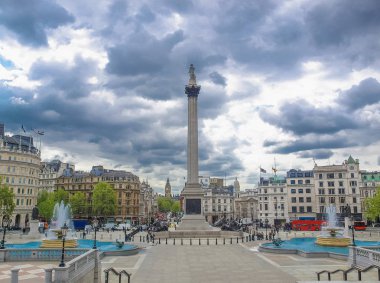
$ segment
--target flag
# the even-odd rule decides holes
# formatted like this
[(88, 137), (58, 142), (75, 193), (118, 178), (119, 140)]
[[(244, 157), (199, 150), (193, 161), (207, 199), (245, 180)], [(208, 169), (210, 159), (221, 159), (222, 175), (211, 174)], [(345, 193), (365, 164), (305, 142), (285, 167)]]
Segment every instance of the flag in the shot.
[(37, 131), (37, 134), (40, 135), (44, 135), (44, 131)]
[(260, 167), (260, 172), (262, 173), (266, 173), (268, 172), (264, 169)]
[(22, 124), (22, 127), (21, 127), (24, 133), (26, 133), (26, 131), (23, 126)]

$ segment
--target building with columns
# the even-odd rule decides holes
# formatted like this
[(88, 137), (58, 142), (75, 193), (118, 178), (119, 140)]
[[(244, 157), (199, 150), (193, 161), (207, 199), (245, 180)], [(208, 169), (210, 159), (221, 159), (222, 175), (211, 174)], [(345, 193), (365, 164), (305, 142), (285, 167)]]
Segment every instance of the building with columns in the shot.
[(146, 224), (151, 223), (154, 218), (155, 215), (158, 211), (158, 204), (157, 200), (158, 196), (154, 191), (152, 187), (151, 187), (146, 180), (141, 183), (140, 190), (139, 212), (139, 223), (143, 223)]
[(263, 224), (267, 218), (270, 225), (279, 225), (289, 221), (288, 210), (288, 201), (286, 180), (283, 176), (275, 176), (268, 178), (261, 177), (257, 190), (258, 192), (257, 194), (259, 206), (259, 213), (258, 218)]
[(64, 174), (57, 179), (55, 189), (59, 189), (61, 188), (70, 193), (70, 196), (77, 192), (84, 192), (86, 196), (89, 207), (88, 211), (83, 211), (83, 215), (77, 215), (79, 216), (86, 217), (92, 214), (92, 192), (96, 184), (100, 182), (105, 182), (110, 184), (115, 191), (117, 207), (115, 215), (107, 217), (108, 219), (118, 223), (123, 223), (127, 222), (132, 223), (138, 223), (140, 214), (139, 215), (140, 204), (139, 206), (140, 196), (140, 184), (139, 177), (129, 172), (121, 170), (116, 170), (104, 169), (103, 166), (93, 166), (91, 172), (75, 171), (70, 168), (64, 170)]
[(364, 171), (360, 171), (360, 180), (359, 187), (360, 195), (360, 199), (362, 211), (362, 215), (364, 219), (366, 219), (365, 214), (366, 208), (365, 203), (365, 199), (369, 197), (373, 197), (376, 195), (376, 191), (380, 188), (380, 172), (376, 171), (368, 171), (362, 170)]
[(61, 162), (60, 160), (53, 160), (49, 162), (41, 162), (41, 170), (39, 176), (39, 191), (45, 190), (49, 192), (53, 192), (55, 188), (56, 179), (61, 176), (63, 175), (65, 169), (71, 168), (74, 172), (75, 166), (71, 164)]
[(233, 186), (227, 187), (210, 187), (204, 190), (203, 206), (204, 212), (204, 216), (206, 217), (206, 221), (211, 224), (222, 218), (231, 219), (233, 218), (234, 208), (234, 199)]
[(313, 220), (316, 219), (316, 205), (315, 198), (314, 179), (314, 175), (312, 170), (305, 170), (307, 171), (299, 170), (292, 169), (287, 172), (287, 176), (286, 180), (287, 190), (288, 212), (290, 220), (303, 219), (309, 219)]
[(348, 204), (355, 219), (362, 220), (361, 203), (359, 186), (360, 182), (359, 159), (354, 160), (350, 155), (347, 161), (346, 159), (341, 165), (333, 165), (321, 166), (315, 165), (313, 170), (314, 174), (314, 178), (316, 201), (316, 205), (317, 219), (325, 219), (326, 217), (325, 213), (328, 206), (332, 205), (336, 207), (338, 220), (342, 221), (345, 206)]
[(0, 124), (0, 174), (3, 178), (2, 182), (8, 186), (14, 193), (14, 201), (16, 206), (12, 216), (12, 225), (23, 228), (28, 227), (31, 219), (32, 210), (37, 203), (37, 199), (39, 184), (40, 162), (41, 162), (40, 151), (34, 146), (32, 137), (21, 135), (6, 136), (4, 132), (4, 124)]

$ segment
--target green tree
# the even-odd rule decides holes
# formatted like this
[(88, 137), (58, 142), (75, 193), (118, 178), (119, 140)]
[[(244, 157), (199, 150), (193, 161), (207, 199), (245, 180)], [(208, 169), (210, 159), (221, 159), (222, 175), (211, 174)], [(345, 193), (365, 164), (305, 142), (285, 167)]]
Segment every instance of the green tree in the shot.
[(2, 177), (0, 177), (0, 219), (3, 219), (4, 216), (12, 217), (11, 216), (15, 208), (14, 197), (13, 191), (5, 184), (2, 183)]
[(71, 206), (72, 210), (72, 213), (75, 215), (80, 215), (81, 213), (85, 213), (87, 210), (87, 206), (86, 197), (84, 193), (82, 192), (76, 192), (75, 194), (70, 197), (69, 202)]
[(365, 204), (366, 210), (365, 212), (366, 218), (370, 220), (375, 221), (380, 217), (380, 189), (379, 187), (376, 191), (376, 193), (373, 197), (367, 198), (366, 197)]
[(166, 213), (171, 211), (172, 203), (173, 205), (173, 200), (171, 198), (165, 197), (159, 197), (157, 201), (158, 203), (158, 208), (160, 212), (162, 212)]
[(54, 198), (55, 202), (61, 203), (62, 199), (64, 201), (65, 205), (68, 204), (69, 200), (69, 193), (63, 189), (61, 188), (54, 192), (55, 200)]
[(114, 189), (110, 186), (110, 184), (103, 182), (99, 182), (95, 187), (93, 190), (92, 202), (93, 206), (93, 214), (100, 216), (106, 216), (113, 215), (115, 214), (116, 206), (116, 197)]
[(172, 206), (171, 207), (171, 212), (176, 213), (180, 212), (181, 208), (180, 207), (180, 202), (178, 201), (174, 201)]
[(50, 221), (53, 215), (53, 212), (56, 201), (55, 202), (56, 196), (55, 192), (50, 193), (45, 190), (44, 190), (39, 193), (39, 194), (37, 198), (37, 206), (39, 210), (39, 215), (45, 219), (45, 220)]

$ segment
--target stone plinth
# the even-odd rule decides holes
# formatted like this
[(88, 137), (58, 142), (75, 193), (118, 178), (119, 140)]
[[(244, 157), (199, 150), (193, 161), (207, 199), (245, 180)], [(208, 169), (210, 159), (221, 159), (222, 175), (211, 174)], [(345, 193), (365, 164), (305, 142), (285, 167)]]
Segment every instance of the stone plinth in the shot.
[(227, 238), (225, 239), (234, 238), (240, 238), (244, 236), (244, 233), (241, 231), (231, 231), (211, 230), (175, 230), (177, 231), (172, 231), (158, 232), (154, 233), (156, 238), (162, 238), (160, 239), (171, 238), (211, 238)]
[(177, 227), (176, 231), (183, 231), (187, 230), (198, 231), (207, 231), (220, 230), (210, 226), (205, 220), (204, 216), (200, 215), (185, 215), (182, 219), (182, 221), (178, 227)]
[(30, 227), (28, 234), (28, 238), (31, 239), (39, 239), (41, 238), (41, 234), (38, 230), (39, 226), (39, 221), (37, 220), (30, 220), (29, 225), (29, 229)]

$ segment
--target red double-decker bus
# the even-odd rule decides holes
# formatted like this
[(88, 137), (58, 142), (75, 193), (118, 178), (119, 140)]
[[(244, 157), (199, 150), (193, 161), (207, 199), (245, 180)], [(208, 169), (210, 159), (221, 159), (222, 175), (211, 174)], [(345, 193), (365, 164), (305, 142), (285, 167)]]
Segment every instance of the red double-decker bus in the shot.
[(291, 224), (292, 230), (297, 231), (320, 231), (322, 226), (326, 224), (326, 221), (322, 220), (295, 220), (291, 222)]
[(364, 221), (354, 221), (354, 229), (357, 231), (365, 231), (366, 229), (366, 225)]

